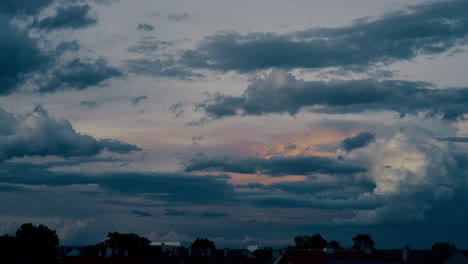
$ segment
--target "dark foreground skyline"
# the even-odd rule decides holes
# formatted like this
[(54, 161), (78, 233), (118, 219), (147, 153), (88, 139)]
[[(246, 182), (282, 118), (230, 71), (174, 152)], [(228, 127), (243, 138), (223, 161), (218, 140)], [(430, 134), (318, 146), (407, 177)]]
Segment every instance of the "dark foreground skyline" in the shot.
[(44, 224), (56, 230), (61, 242), (68, 245), (91, 244), (104, 240), (109, 230), (138, 234), (154, 241), (192, 241), (198, 237), (208, 237), (220, 246), (241, 247), (251, 244), (279, 247), (290, 245), (295, 235), (320, 233), (328, 240), (338, 240), (347, 248), (355, 234), (368, 233), (381, 248), (397, 248), (407, 244), (415, 248), (429, 248), (435, 241), (449, 241), (461, 248), (468, 248), (467, 207), (468, 80), (467, 69), (468, 2), (463, 0), (426, 0), (282, 1), (270, 0), (223, 2), (212, 0), (193, 1), (53, 0), (22, 1), (4, 0), (0, 2), (0, 201), (0, 234), (11, 233), (22, 223)]

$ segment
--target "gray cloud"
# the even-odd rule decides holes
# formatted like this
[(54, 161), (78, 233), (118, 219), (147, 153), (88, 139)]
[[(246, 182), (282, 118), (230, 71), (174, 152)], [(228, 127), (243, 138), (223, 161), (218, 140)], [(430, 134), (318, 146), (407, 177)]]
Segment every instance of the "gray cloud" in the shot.
[(40, 185), (60, 187), (60, 186), (79, 185), (97, 185), (103, 190), (111, 194), (134, 196), (138, 196), (155, 201), (171, 203), (171, 205), (184, 204), (186, 203), (193, 204), (225, 205), (237, 203), (237, 199), (234, 194), (234, 190), (232, 185), (228, 183), (226, 177), (222, 175), (218, 176), (208, 175), (195, 175), (180, 173), (160, 172), (156, 173), (134, 172), (113, 172), (94, 174), (96, 173), (67, 173), (50, 171), (46, 166), (27, 163), (9, 162), (0, 163), (0, 183), (11, 184)]
[(136, 216), (141, 217), (148, 217), (152, 216), (152, 214), (148, 212), (139, 210), (132, 210), (131, 213)]
[(216, 94), (197, 106), (206, 112), (208, 118), (215, 119), (238, 115), (258, 115), (287, 113), (293, 115), (302, 110), (306, 110), (321, 113), (339, 114), (348, 113), (360, 113), (368, 111), (395, 111), (401, 115), (423, 113), (430, 117), (440, 115), (447, 120), (454, 120), (462, 117), (464, 113), (468, 112), (468, 88), (456, 88), (434, 89), (428, 83), (395, 80), (379, 81), (371, 79), (357, 80), (307, 81), (297, 79), (291, 74), (274, 69), (269, 75), (263, 78), (258, 78), (251, 83), (241, 96), (232, 96)]
[(314, 173), (337, 174), (352, 174), (367, 171), (364, 168), (324, 157), (312, 156), (278, 157), (267, 159), (254, 157), (241, 159), (227, 157), (219, 158), (209, 158), (202, 156), (198, 156), (187, 161), (187, 163), (184, 168), (186, 172), (201, 171), (218, 171), (238, 173), (244, 173), (251, 174), (260, 173), (272, 176), (297, 175), (306, 175)]
[(203, 212), (197, 215), (204, 218), (215, 218), (213, 219), (220, 218), (224, 218), (228, 216), (226, 213), (222, 212), (214, 212), (211, 211), (207, 212)]
[(61, 6), (57, 7), (55, 15), (44, 18), (40, 20), (36, 20), (33, 24), (33, 26), (38, 28), (47, 30), (62, 29), (78, 29), (88, 27), (97, 24), (97, 18), (95, 14), (90, 14), (91, 7), (88, 5), (72, 5), (68, 6)]
[(93, 108), (98, 106), (100, 104), (95, 101), (85, 100), (83, 101), (82, 102), (81, 100), (80, 105), (83, 106), (90, 108)]
[(144, 31), (149, 32), (154, 30), (154, 26), (151, 25), (146, 23), (140, 23), (139, 25), (138, 23), (137, 29), (141, 31)]
[(174, 46), (174, 43), (169, 41), (163, 41), (158, 39), (154, 37), (146, 36), (148, 37), (143, 37), (137, 44), (133, 46), (128, 48), (127, 51), (128, 51), (145, 55), (150, 55), (156, 52), (166, 48)]
[(0, 3), (0, 11), (7, 14), (16, 15), (31, 15), (39, 13), (43, 9), (51, 4), (55, 0), (37, 0), (33, 1), (25, 0), (2, 0)]
[(264, 33), (251, 33), (244, 35), (234, 32), (224, 32), (205, 38), (196, 49), (186, 51), (182, 60), (190, 67), (224, 71), (234, 70), (240, 72), (245, 72), (271, 68), (281, 68), (285, 69), (300, 68), (318, 68), (329, 67), (364, 66), (380, 62), (389, 63), (398, 60), (405, 60), (413, 58), (421, 54), (437, 54), (466, 43), (468, 5), (464, 0), (430, 2), (415, 6), (410, 6), (407, 10), (387, 14), (374, 20), (362, 19), (350, 26), (337, 28), (317, 28), (286, 34)]
[(75, 59), (70, 62), (63, 65), (59, 66), (52, 71), (50, 78), (41, 81), (39, 91), (43, 93), (47, 93), (70, 89), (83, 90), (89, 87), (99, 85), (106, 85), (106, 81), (112, 78), (121, 77), (123, 73), (118, 69), (108, 65), (107, 59), (101, 57), (91, 62)]
[(361, 148), (366, 146), (375, 140), (375, 135), (369, 132), (362, 132), (356, 135), (357, 136), (347, 138), (342, 141), (340, 145), (346, 152), (349, 152), (355, 149)]
[(169, 19), (175, 21), (181, 21), (187, 19), (188, 19), (189, 15), (188, 13), (183, 13), (177, 14), (173, 13), (175, 14), (171, 14), (167, 16), (168, 18)]
[(165, 210), (165, 215), (170, 216), (185, 216), (189, 214), (189, 211), (185, 210), (168, 209)]
[[(16, 89), (26, 80), (28, 76), (44, 67), (51, 61), (50, 57), (42, 53), (38, 46), (37, 40), (30, 38), (27, 33), (16, 27), (3, 17), (0, 17), (0, 95), (5, 95), (11, 93)], [(16, 2), (14, 1), (8, 1), (5, 3)]]
[(148, 99), (148, 96), (137, 96), (139, 97), (135, 97), (132, 99), (132, 103), (133, 105), (137, 105), (141, 102)]
[(455, 142), (464, 143), (468, 143), (468, 137), (438, 137), (436, 138), (437, 140), (446, 141)]
[(188, 80), (202, 77), (202, 75), (194, 72), (180, 65), (178, 65), (176, 61), (170, 59), (168, 60), (140, 58), (141, 59), (132, 59), (126, 61), (128, 71), (135, 74), (142, 75), (146, 75), (171, 79)]
[(16, 117), (8, 113), (4, 110), (0, 111), (0, 123), (6, 125), (0, 129), (0, 161), (4, 161), (14, 157), (37, 156), (47, 156), (52, 155), (66, 157), (95, 156), (105, 150), (118, 153), (127, 153), (140, 150), (137, 146), (115, 140), (106, 139), (98, 140), (88, 135), (76, 132), (70, 123), (66, 120), (57, 120), (49, 116), (48, 114), (42, 107), (38, 106), (29, 114), (22, 116)]

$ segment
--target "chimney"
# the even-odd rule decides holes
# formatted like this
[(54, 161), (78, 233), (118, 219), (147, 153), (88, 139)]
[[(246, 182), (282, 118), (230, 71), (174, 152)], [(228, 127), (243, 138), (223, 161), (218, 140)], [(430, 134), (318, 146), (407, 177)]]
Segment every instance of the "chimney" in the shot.
[(228, 257), (229, 255), (229, 249), (226, 247), (224, 250), (224, 257)]

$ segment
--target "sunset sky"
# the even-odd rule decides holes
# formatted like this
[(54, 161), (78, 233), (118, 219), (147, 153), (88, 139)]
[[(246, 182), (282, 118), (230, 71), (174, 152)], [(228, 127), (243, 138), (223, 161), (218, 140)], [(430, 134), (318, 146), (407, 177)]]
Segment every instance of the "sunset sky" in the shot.
[(448, 241), (462, 248), (468, 248), (468, 79), (468, 1), (390, 0), (249, 0), (173, 0), (169, 1), (153, 0), (1, 0), (0, 8), (0, 235), (13, 233), (23, 223), (44, 224), (56, 230), (63, 245), (94, 244), (104, 240), (109, 231), (133, 232), (155, 241), (191, 241), (198, 237), (212, 238), (218, 247), (242, 247), (251, 244), (279, 247), (293, 244), (293, 236), (318, 233), (328, 240), (336, 240), (349, 247), (356, 233), (370, 233), (378, 248), (429, 248), (435, 241)]

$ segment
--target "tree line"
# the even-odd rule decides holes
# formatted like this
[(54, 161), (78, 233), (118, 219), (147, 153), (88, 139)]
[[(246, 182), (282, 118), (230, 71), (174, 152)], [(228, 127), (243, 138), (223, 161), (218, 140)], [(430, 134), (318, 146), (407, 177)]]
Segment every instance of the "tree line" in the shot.
[[(30, 223), (27, 223), (20, 226), (16, 231), (15, 236), (5, 235), (0, 237), (0, 263), (57, 263), (59, 256), (58, 249), (59, 239), (55, 230), (51, 230), (47, 226), (41, 225), (36, 226)], [(113, 232), (108, 234), (107, 239), (95, 245), (86, 246), (81, 248), (81, 255), (96, 256), (103, 256), (107, 254), (126, 256), (150, 256), (162, 253), (160, 248), (151, 246), (151, 240), (132, 233), (125, 233)], [(294, 238), (295, 245), (289, 248), (306, 249), (320, 249), (327, 248), (340, 249), (342, 248), (339, 242), (334, 240), (328, 241), (317, 233), (312, 235), (301, 235)], [(369, 234), (358, 234), (352, 238), (353, 242), (352, 249), (361, 251), (369, 249), (374, 249), (375, 243)], [(215, 243), (212, 240), (204, 238), (196, 238), (191, 245), (191, 249), (216, 249)], [(433, 244), (432, 249), (456, 249), (456, 245), (446, 242), (437, 242)], [(271, 252), (271, 249), (255, 254), (262, 256)]]

